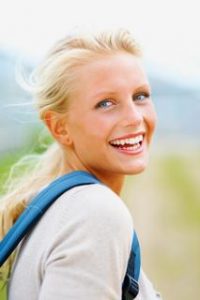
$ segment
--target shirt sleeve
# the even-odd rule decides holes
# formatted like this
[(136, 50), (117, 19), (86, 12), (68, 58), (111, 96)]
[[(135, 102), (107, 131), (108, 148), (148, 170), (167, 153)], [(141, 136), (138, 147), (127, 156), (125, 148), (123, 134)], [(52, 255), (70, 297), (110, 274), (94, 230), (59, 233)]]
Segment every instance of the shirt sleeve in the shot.
[(73, 300), (77, 299), (86, 300), (121, 300), (121, 292), (123, 280), (125, 275), (130, 252), (133, 229), (132, 218), (125, 205), (119, 197), (105, 186), (88, 186), (83, 192), (76, 193), (71, 200), (71, 204), (67, 211), (63, 213), (59, 223), (59, 229), (56, 234), (52, 239), (51, 246), (46, 249), (46, 257), (43, 263), (44, 274), (39, 297), (39, 300)]
[(137, 295), (136, 300), (162, 300), (160, 293), (156, 292), (153, 285), (147, 277), (142, 268), (141, 267), (139, 281), (139, 285), (140, 287), (138, 297)]

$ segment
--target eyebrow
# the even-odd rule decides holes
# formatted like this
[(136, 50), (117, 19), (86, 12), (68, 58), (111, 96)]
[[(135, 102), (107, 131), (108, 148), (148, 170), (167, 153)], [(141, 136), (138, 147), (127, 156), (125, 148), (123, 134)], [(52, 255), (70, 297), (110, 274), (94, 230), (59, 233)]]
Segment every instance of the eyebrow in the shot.
[[(116, 91), (108, 90), (110, 89), (104, 89), (106, 90), (102, 90), (94, 94), (93, 97), (99, 97), (103, 95), (108, 94), (111, 96), (116, 95)], [(151, 93), (151, 88), (150, 84), (145, 84), (141, 85), (135, 88), (133, 92), (135, 93), (143, 91), (143, 90), (147, 90), (148, 89)]]
[(149, 89), (147, 90), (151, 91), (151, 87), (150, 84), (146, 84), (142, 85), (136, 88), (135, 91), (135, 92), (139, 92), (145, 89)]

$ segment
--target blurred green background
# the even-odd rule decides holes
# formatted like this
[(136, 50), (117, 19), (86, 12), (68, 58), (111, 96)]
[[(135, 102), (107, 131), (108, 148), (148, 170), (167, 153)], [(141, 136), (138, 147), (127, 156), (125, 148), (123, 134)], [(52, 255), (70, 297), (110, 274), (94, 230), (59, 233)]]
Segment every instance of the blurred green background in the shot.
[[(156, 288), (161, 292), (164, 299), (177, 300), (197, 299), (197, 295), (200, 295), (200, 287), (199, 283), (200, 273), (200, 262), (199, 258), (200, 240), (199, 230), (200, 226), (200, 171), (200, 151), (199, 147), (187, 146), (187, 151), (183, 151), (173, 150), (168, 147), (163, 150), (159, 143), (152, 148), (150, 163), (148, 169), (142, 174), (135, 176), (127, 177), (122, 196), (133, 216), (135, 226), (141, 241), (143, 268), (153, 282)], [(1, 173), (0, 186), (2, 187), (8, 171), (11, 165), (30, 148), (32, 152), (34, 148), (29, 145), (20, 150), (6, 154), (0, 159), (0, 167)], [(0, 300), (4, 300), (3, 291), (0, 292)], [(41, 152), (41, 147), (35, 147), (34, 151)], [(38, 145), (35, 141), (33, 144)]]
[(124, 195), (125, 198), (134, 218), (135, 226), (139, 235), (142, 248), (142, 254), (143, 266), (146, 272), (162, 295), (164, 299), (177, 300), (197, 299), (200, 294), (200, 287), (199, 283), (200, 273), (200, 261), (199, 257), (200, 241), (200, 233), (199, 235), (200, 224), (200, 148), (192, 148), (183, 153), (176, 150), (170, 152), (167, 147), (165, 152), (153, 154), (150, 165), (147, 171), (143, 174), (127, 180)]
[[(151, 151), (149, 167), (143, 174), (127, 178), (122, 196), (133, 216), (135, 226), (141, 241), (143, 267), (157, 289), (161, 292), (163, 299), (178, 300), (198, 299), (200, 294), (200, 261), (199, 257), (200, 243), (200, 103), (200, 82), (199, 78), (200, 60), (200, 35), (197, 34), (199, 26), (199, 0), (137, 1), (129, 0), (117, 1), (113, 0), (91, 1), (74, 1), (56, 0), (14, 1), (8, 0), (3, 3), (0, 14), (0, 194), (11, 166), (21, 157), (34, 152), (41, 153), (49, 140), (46, 136), (34, 110), (31, 96), (23, 91), (16, 82), (16, 65), (22, 64), (28, 73), (54, 42), (77, 27), (99, 28), (126, 27), (132, 31), (144, 50), (145, 64), (153, 92), (153, 98), (158, 116), (158, 125)], [(0, 292), (0, 300), (3, 300), (3, 292)]]

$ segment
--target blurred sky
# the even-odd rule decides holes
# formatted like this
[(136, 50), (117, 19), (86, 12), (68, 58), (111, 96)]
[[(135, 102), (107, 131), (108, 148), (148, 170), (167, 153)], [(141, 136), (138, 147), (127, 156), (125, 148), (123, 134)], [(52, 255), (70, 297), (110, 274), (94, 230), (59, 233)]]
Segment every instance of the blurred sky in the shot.
[(137, 39), (142, 45), (144, 50), (145, 58), (150, 61), (157, 71), (163, 67), (166, 73), (190, 84), (200, 84), (200, 19), (199, 15), (200, 7), (200, 0), (169, 0), (165, 1), (159, 0), (101, 0), (97, 1), (93, 0), (14, 0), (0, 0), (0, 46), (14, 48), (18, 50), (29, 57), (36, 58), (41, 57), (56, 40), (62, 37), (71, 30), (77, 27), (97, 28), (110, 27), (127, 27), (134, 31)]

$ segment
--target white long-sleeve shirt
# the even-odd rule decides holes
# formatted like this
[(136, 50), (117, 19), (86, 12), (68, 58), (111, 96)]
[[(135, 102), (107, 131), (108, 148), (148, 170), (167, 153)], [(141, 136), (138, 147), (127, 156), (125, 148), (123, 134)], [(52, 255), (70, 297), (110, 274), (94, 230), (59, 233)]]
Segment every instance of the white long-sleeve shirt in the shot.
[[(66, 192), (51, 206), (28, 236), (23, 241), (16, 259), (9, 284), (9, 300), (75, 300), (79, 299), (84, 300), (121, 300), (121, 294), (122, 284), (126, 271), (130, 253), (133, 230), (132, 218), (127, 208), (121, 199), (117, 195), (104, 185), (95, 184), (76, 187)], [(140, 292), (136, 300), (154, 300), (158, 299), (152, 285), (141, 270), (139, 281)]]

